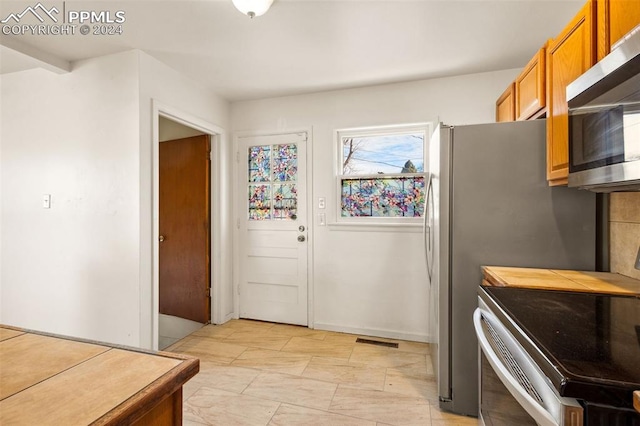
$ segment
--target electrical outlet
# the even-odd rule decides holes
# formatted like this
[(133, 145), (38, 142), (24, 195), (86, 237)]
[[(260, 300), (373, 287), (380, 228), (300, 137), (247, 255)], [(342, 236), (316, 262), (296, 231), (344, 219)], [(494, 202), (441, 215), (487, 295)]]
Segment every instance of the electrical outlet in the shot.
[(639, 248), (635, 263), (635, 269), (636, 269), (640, 270), (640, 248)]
[(326, 201), (324, 197), (320, 197), (319, 199), (318, 197), (318, 208), (321, 209), (325, 209), (326, 205)]

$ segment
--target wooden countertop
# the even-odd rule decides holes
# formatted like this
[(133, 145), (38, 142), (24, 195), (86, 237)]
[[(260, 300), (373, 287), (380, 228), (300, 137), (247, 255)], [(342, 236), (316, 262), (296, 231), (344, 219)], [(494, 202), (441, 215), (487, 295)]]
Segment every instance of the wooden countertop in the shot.
[(175, 354), (140, 350), (43, 334), (0, 325), (0, 424), (58, 425), (67, 424), (129, 424), (146, 419), (144, 415), (154, 410), (170, 398), (167, 411), (176, 406), (179, 395), (180, 412), (172, 412), (171, 416), (181, 416), (182, 385), (199, 371), (199, 359)]
[(484, 277), (483, 284), (494, 286), (507, 286), (557, 290), (619, 294), (640, 295), (640, 280), (613, 273), (582, 271), (527, 268), (484, 266), (483, 271)]

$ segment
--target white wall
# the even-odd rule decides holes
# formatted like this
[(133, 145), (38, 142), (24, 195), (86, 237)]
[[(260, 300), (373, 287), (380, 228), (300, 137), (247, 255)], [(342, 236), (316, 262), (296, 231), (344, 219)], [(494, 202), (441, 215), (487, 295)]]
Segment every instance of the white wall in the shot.
[[(2, 255), (0, 259), (1, 295), (0, 323), (114, 343), (151, 348), (152, 342), (152, 228), (153, 224), (152, 183), (152, 99), (223, 127), (227, 126), (229, 107), (225, 101), (142, 52), (131, 51), (75, 63), (71, 74), (57, 75), (40, 69), (2, 75), (0, 79), (1, 109), (0, 218)], [(42, 194), (52, 194), (52, 209), (42, 209)], [(231, 293), (231, 266), (226, 281)]]
[(403, 232), (389, 230), (361, 232), (357, 229), (334, 226), (317, 226), (317, 197), (327, 197), (326, 215), (330, 223), (336, 221), (336, 182), (332, 172), (335, 146), (334, 133), (336, 129), (440, 120), (450, 124), (466, 124), (495, 121), (495, 101), (520, 70), (506, 70), (497, 72), (305, 95), (235, 103), (230, 106), (233, 132), (256, 131), (278, 131), (312, 127), (313, 182), (312, 195), (314, 200), (313, 221), (313, 249), (314, 321), (317, 328), (420, 340), (427, 340), (427, 281), (421, 230), (418, 226)]
[[(1, 227), (2, 322), (11, 325), (116, 343), (135, 345), (139, 342), (139, 186), (139, 123), (137, 57), (135, 51), (75, 63), (71, 73), (59, 75), (39, 69), (1, 75), (1, 103), (2, 172)], [(51, 209), (42, 209), (42, 194), (52, 194)]]
[(161, 116), (159, 120), (159, 141), (162, 142), (178, 139), (186, 138), (195, 136), (204, 135), (205, 133), (201, 131), (191, 128), (176, 122), (170, 119)]

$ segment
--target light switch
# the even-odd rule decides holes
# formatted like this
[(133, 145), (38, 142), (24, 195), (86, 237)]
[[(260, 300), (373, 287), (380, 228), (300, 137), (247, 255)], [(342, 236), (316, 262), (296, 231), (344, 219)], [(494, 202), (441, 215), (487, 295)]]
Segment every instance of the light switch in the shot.
[(638, 253), (636, 259), (635, 265), (635, 269), (636, 269), (640, 270), (640, 249), (639, 247)]
[(325, 226), (326, 224), (326, 217), (324, 213), (320, 213), (319, 215), (318, 213), (318, 220), (319, 226)]
[(51, 205), (51, 195), (49, 194), (44, 194), (42, 204), (43, 202), (43, 208), (45, 209), (49, 209)]
[(320, 197), (319, 199), (318, 197), (318, 208), (321, 209), (325, 209), (326, 205), (326, 202), (324, 197)]

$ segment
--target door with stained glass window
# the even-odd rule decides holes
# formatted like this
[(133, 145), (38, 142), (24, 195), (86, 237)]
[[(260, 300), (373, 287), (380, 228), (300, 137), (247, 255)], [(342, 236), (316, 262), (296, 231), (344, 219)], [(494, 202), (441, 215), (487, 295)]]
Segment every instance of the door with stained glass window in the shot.
[(292, 324), (307, 325), (307, 249), (306, 166), (306, 132), (276, 135), (243, 137), (238, 138), (239, 186), (240, 261), (239, 270), (239, 297), (240, 317), (245, 318)]

